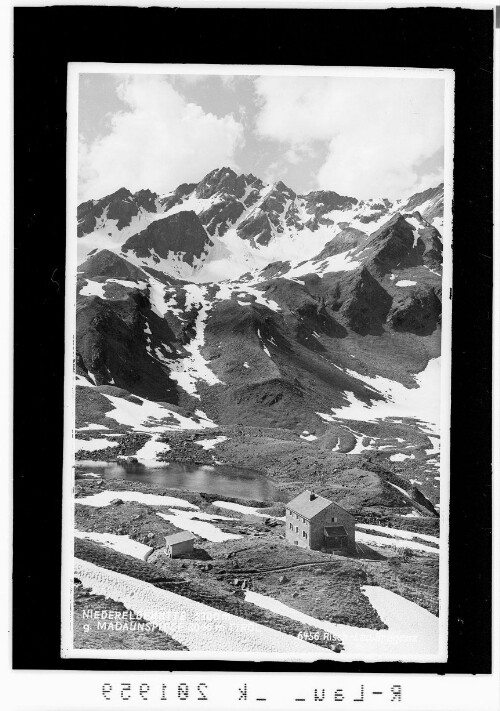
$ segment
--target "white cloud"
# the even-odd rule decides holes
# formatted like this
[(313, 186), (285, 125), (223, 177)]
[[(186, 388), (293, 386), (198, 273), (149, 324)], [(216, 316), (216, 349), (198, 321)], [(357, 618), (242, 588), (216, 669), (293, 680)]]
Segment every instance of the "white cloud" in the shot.
[(293, 165), (301, 163), (301, 151), (296, 148), (291, 148), (285, 152), (284, 156), (287, 161)]
[(269, 164), (268, 164), (264, 172), (263, 178), (264, 182), (269, 184), (277, 182), (280, 180), (283, 173), (283, 168), (279, 161), (275, 161)]
[(362, 198), (378, 196), (397, 197), (424, 182), (426, 176), (419, 173), (418, 166), (432, 156), (444, 145), (444, 81), (440, 79), (391, 78), (283, 77), (259, 77), (254, 84), (261, 104), (255, 127), (259, 135), (285, 143), (292, 159), (300, 151), (306, 151), (319, 143), (324, 151), (324, 159), (317, 175), (318, 187)]
[(409, 197), (417, 192), (421, 192), (435, 187), (444, 181), (444, 172), (442, 167), (422, 175), (410, 189), (402, 192), (401, 197)]
[(204, 111), (200, 106), (188, 102), (164, 77), (140, 75), (126, 78), (116, 87), (119, 97), (126, 107), (112, 116), (110, 133), (88, 144), (80, 142), (80, 199), (98, 198), (121, 187), (126, 187), (133, 191), (143, 188), (149, 188), (160, 193), (169, 191), (182, 182), (193, 182), (218, 166), (229, 165), (237, 168), (233, 153), (243, 140), (243, 126), (230, 114), (220, 117)]

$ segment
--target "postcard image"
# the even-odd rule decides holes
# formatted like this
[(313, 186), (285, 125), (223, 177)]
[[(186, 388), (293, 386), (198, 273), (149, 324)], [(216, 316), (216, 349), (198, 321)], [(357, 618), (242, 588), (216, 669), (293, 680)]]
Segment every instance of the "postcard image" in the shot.
[(339, 67), (81, 64), (68, 65), (68, 205), (62, 613), (62, 654), (65, 658), (289, 660), (447, 662), (451, 276), (453, 137), (453, 71), (447, 70)]

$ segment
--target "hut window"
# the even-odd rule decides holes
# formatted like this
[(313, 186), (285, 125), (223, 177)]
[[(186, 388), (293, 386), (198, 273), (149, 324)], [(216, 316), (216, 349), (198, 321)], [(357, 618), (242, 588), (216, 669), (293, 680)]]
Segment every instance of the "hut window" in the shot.
[(302, 534), (303, 538), (307, 539), (307, 535), (306, 531), (302, 531)]
[(295, 528), (295, 532), (298, 533), (299, 529), (297, 525)]

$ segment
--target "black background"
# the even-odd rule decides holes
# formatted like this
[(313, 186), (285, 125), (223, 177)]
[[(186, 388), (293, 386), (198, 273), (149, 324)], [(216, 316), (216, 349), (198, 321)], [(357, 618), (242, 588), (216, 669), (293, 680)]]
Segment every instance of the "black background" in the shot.
[[(56, 8), (14, 8), (15, 98), (15, 365), (13, 668), (40, 669), (175, 669), (238, 670), (489, 673), (491, 669), (491, 363), (492, 271), (492, 95), (493, 11), (486, 10), (415, 8), (384, 10), (333, 10), (189, 9), (62, 6)], [(60, 659), (60, 594), (62, 478), (66, 155), (66, 74), (68, 61), (330, 65), (451, 68), (456, 71), (455, 163), (454, 176), (453, 323), (449, 661), (445, 664), (374, 664), (326, 662), (310, 664), (251, 664), (236, 662), (152, 662)]]

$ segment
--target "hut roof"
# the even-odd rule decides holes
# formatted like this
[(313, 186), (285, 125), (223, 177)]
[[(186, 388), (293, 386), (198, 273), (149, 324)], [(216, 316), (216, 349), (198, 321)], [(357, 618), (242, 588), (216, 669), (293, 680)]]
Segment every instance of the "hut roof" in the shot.
[(191, 541), (195, 541), (195, 536), (191, 532), (187, 531), (182, 531), (171, 535), (165, 537), (165, 542), (167, 546), (172, 544)]
[(289, 502), (286, 507), (303, 516), (308, 519), (312, 518), (333, 503), (329, 500), (308, 490), (307, 489)]

